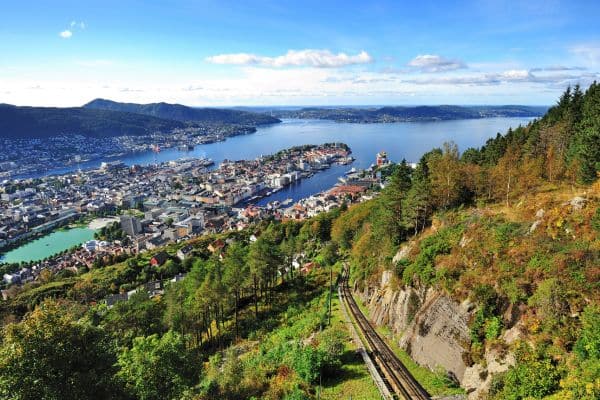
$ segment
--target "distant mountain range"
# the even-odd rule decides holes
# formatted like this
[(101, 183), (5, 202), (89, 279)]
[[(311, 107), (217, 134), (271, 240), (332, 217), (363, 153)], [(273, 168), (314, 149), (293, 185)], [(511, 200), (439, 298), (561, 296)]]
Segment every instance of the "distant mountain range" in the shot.
[(332, 120), (341, 122), (364, 123), (374, 123), (447, 120), (499, 117), (537, 117), (542, 115), (548, 107), (520, 106), (417, 106), (413, 107), (391, 106), (377, 108), (331, 107), (310, 107), (298, 109), (262, 109), (262, 113), (236, 109), (195, 108), (177, 104), (158, 103), (146, 104), (122, 103), (97, 98), (81, 107), (62, 108), (46, 107), (28, 107), (0, 104), (0, 138), (39, 138), (55, 136), (61, 134), (79, 134), (87, 136), (104, 137), (127, 135), (143, 135), (157, 132), (168, 133), (174, 129), (192, 126), (209, 125), (239, 126), (245, 128), (281, 122), (278, 118), (303, 118)]
[(42, 138), (65, 134), (78, 134), (99, 137), (130, 135), (143, 135), (158, 132), (167, 133), (176, 128), (205, 124), (238, 126), (246, 128), (266, 124), (282, 122), (278, 119), (264, 114), (237, 110), (204, 108), (198, 109), (177, 104), (158, 103), (145, 105), (128, 103), (119, 103), (107, 100), (97, 99), (81, 107), (62, 108), (46, 107), (29, 107), (0, 104), (0, 138)]
[(281, 122), (281, 121), (265, 114), (229, 109), (205, 108), (194, 108), (178, 104), (158, 103), (145, 104), (125, 103), (121, 103), (103, 99), (96, 99), (82, 106), (87, 109), (96, 109), (125, 112), (140, 114), (166, 119), (180, 121), (189, 121), (211, 123), (230, 123), (256, 126)]
[(297, 118), (324, 119), (342, 122), (367, 123), (374, 123), (420, 121), (468, 119), (499, 117), (535, 117), (542, 116), (546, 111), (548, 107), (536, 106), (520, 106), (516, 105), (496, 106), (461, 106), (442, 105), (438, 106), (387, 106), (379, 108), (363, 108), (347, 107), (331, 108), (311, 107), (292, 110), (271, 110), (271, 114), (280, 118)]

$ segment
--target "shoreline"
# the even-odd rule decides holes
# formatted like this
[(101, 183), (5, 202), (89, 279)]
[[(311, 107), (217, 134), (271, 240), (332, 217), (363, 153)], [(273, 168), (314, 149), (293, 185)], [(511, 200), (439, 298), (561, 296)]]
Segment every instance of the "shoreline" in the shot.
[(100, 217), (94, 219), (87, 224), (86, 227), (93, 230), (98, 230), (114, 222), (118, 222), (120, 221), (118, 217)]
[[(0, 265), (5, 264), (11, 264), (16, 262), (6, 262), (6, 255), (11, 252), (19, 249), (22, 247), (27, 246), (46, 237), (61, 231), (64, 232), (74, 229), (78, 229), (82, 228), (97, 231), (110, 223), (119, 221), (118, 217), (99, 217), (101, 218), (96, 218), (86, 224), (80, 224), (61, 226), (53, 230), (43, 234), (30, 237), (31, 240), (27, 240), (14, 247), (0, 251)], [(52, 257), (61, 252), (57, 252), (46, 257)], [(34, 261), (19, 261), (22, 262), (36, 262)]]

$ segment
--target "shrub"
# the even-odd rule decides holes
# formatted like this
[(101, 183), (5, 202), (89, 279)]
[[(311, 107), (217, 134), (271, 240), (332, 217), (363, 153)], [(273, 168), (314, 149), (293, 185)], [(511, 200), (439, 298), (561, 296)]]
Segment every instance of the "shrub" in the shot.
[(592, 217), (591, 222), (591, 224), (592, 228), (598, 232), (600, 232), (600, 208), (599, 206), (596, 210), (596, 211)]
[(597, 306), (587, 306), (582, 315), (582, 328), (574, 349), (577, 355), (582, 359), (589, 359), (600, 360), (600, 308)]
[(500, 334), (502, 327), (502, 323), (499, 317), (494, 316), (488, 319), (485, 323), (485, 328), (484, 326), (485, 334), (485, 340), (491, 340), (496, 339)]
[(538, 399), (551, 394), (559, 388), (560, 374), (555, 365), (553, 365), (549, 359), (544, 359), (540, 360), (535, 360), (520, 362), (510, 368), (506, 373), (504, 381), (504, 386), (501, 398), (509, 400), (518, 400), (530, 398)]
[(464, 227), (461, 224), (444, 228), (421, 241), (420, 246), (420, 251), (415, 260), (403, 270), (403, 281), (407, 284), (412, 284), (416, 276), (421, 284), (426, 285), (433, 283), (436, 275), (435, 270), (435, 260), (438, 255), (448, 254), (458, 243), (464, 231)]

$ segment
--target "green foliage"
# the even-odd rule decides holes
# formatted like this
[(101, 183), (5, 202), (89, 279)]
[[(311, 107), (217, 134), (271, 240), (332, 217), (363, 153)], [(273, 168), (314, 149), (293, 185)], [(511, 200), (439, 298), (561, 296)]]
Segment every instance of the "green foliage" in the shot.
[(117, 375), (125, 382), (128, 390), (141, 400), (152, 400), (177, 398), (188, 387), (194, 382), (196, 372), (193, 367), (194, 363), (186, 348), (183, 338), (177, 333), (170, 331), (160, 337), (155, 334), (150, 336), (134, 338), (132, 349), (126, 348), (118, 357), (118, 365), (120, 369)]
[(504, 249), (509, 245), (510, 241), (514, 240), (522, 231), (522, 225), (517, 223), (509, 223), (496, 224), (495, 231), (496, 240), (500, 248)]
[(443, 228), (421, 241), (420, 246), (420, 251), (415, 260), (403, 270), (403, 279), (406, 284), (412, 284), (416, 277), (422, 285), (429, 285), (434, 281), (435, 275), (435, 260), (438, 255), (447, 254), (459, 241), (464, 230), (463, 226), (459, 224), (454, 226)]
[(518, 364), (510, 368), (504, 377), (504, 386), (499, 398), (510, 400), (532, 399), (539, 399), (555, 392), (559, 387), (560, 373), (550, 360), (546, 358), (539, 360), (530, 360), (516, 363)]
[(318, 257), (319, 263), (324, 266), (330, 266), (336, 263), (338, 259), (338, 245), (334, 242), (327, 242), (323, 247)]
[(470, 334), (472, 343), (477, 344), (481, 344), (484, 339), (490, 341), (495, 339), (500, 335), (502, 328), (502, 320), (496, 315), (498, 312), (500, 299), (493, 287), (486, 284), (476, 286), (473, 290), (473, 300), (479, 307), (472, 320), (470, 326)]
[(485, 325), (485, 320), (486, 318), (483, 309), (479, 309), (475, 314), (472, 322), (470, 330), (471, 342), (475, 344), (481, 344), (483, 334), (482, 332)]
[(581, 317), (582, 328), (574, 349), (577, 355), (583, 360), (596, 360), (600, 362), (600, 309), (597, 305), (586, 307)]
[(58, 400), (73, 399), (119, 398), (121, 394), (120, 385), (114, 379), (116, 356), (108, 335), (101, 329), (79, 320), (71, 305), (48, 300), (39, 306), (20, 323), (10, 325), (6, 330), (0, 351), (0, 397), (11, 400), (42, 399)]
[(139, 291), (130, 297), (128, 301), (116, 303), (104, 316), (103, 320), (103, 324), (108, 332), (112, 333), (115, 338), (117, 338), (122, 345), (129, 345), (133, 339), (138, 336), (148, 336), (152, 334), (162, 333), (164, 329), (162, 318), (164, 311), (164, 305), (158, 301), (150, 299), (146, 291)]
[(502, 322), (500, 318), (495, 316), (488, 319), (485, 323), (485, 328), (484, 326), (485, 334), (485, 340), (491, 340), (496, 339), (500, 334), (502, 327)]
[(591, 220), (591, 225), (593, 229), (600, 233), (600, 207), (598, 207)]
[(563, 284), (555, 278), (550, 278), (540, 283), (534, 294), (530, 298), (527, 303), (531, 306), (535, 306), (539, 314), (544, 320), (544, 325), (547, 330), (552, 330), (558, 324), (562, 322), (564, 318), (568, 315), (569, 307), (566, 290)]
[(95, 238), (98, 239), (110, 241), (119, 240), (123, 240), (127, 238), (126, 233), (122, 230), (119, 222), (114, 222), (103, 227), (97, 232), (94, 235)]

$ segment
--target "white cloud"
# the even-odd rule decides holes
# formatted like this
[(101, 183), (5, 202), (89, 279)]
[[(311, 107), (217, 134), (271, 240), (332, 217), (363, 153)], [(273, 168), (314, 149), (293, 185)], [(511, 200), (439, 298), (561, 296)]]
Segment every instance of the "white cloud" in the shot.
[(553, 72), (574, 71), (583, 71), (587, 69), (587, 68), (579, 66), (572, 66), (552, 65), (554, 66), (544, 67), (538, 67), (530, 69), (530, 72), (543, 72), (548, 71)]
[[(167, 72), (160, 74), (135, 68), (128, 68), (121, 73), (121, 62), (115, 61), (114, 68), (100, 75), (78, 68), (73, 68), (65, 80), (23, 80), (16, 76), (0, 75), (0, 87), (12, 94), (0, 94), (0, 103), (5, 102), (24, 105), (49, 105), (74, 106), (83, 104), (96, 97), (109, 98), (118, 101), (147, 103), (163, 101), (197, 106), (208, 105), (216, 106), (286, 104), (294, 105), (319, 104), (494, 104), (551, 104), (568, 84), (581, 83), (584, 88), (586, 83), (600, 76), (597, 72), (554, 72), (550, 71), (538, 72), (515, 66), (483, 72), (472, 70), (425, 76), (418, 74), (372, 71), (365, 69), (337, 69), (312, 67), (298, 68), (278, 68), (253, 65), (242, 67), (230, 74), (171, 74)], [(104, 66), (105, 60), (74, 60), (65, 67), (75, 63)]]
[(408, 66), (415, 68), (423, 72), (444, 72), (467, 68), (466, 64), (460, 60), (456, 60), (448, 59), (438, 55), (424, 54), (426, 55), (419, 55), (409, 62)]
[(248, 53), (238, 53), (217, 55), (206, 58), (206, 61), (215, 64), (246, 65), (257, 65), (276, 68), (292, 66), (299, 67), (305, 66), (323, 68), (332, 68), (358, 64), (372, 63), (373, 59), (367, 52), (363, 51), (355, 55), (349, 55), (345, 53), (339, 53), (335, 54), (328, 50), (304, 49), (306, 50), (290, 50), (284, 55), (273, 57), (261, 56)]
[(86, 28), (86, 24), (83, 21), (79, 22), (74, 20), (69, 23), (69, 28), (59, 33), (59, 36), (65, 39), (71, 38), (73, 35), (74, 30), (78, 29), (83, 30)]
[(533, 74), (534, 70), (516, 69), (499, 72), (481, 74), (472, 74), (461, 76), (447, 76), (435, 78), (407, 80), (403, 81), (421, 85), (456, 85), (483, 86), (524, 83), (535, 84), (542, 84), (551, 87), (562, 87), (570, 84), (581, 83), (585, 85), (600, 76), (598, 73), (585, 73), (575, 74), (557, 73), (550, 70), (545, 70), (551, 73), (546, 72), (539, 74)]
[(571, 53), (587, 62), (591, 63), (592, 65), (596, 65), (600, 63), (600, 43), (589, 43), (587, 44), (582, 44), (574, 46), (569, 49)]
[(508, 81), (515, 81), (531, 79), (534, 76), (527, 70), (519, 69), (521, 70), (511, 70), (505, 71), (500, 74), (499, 73), (499, 77), (504, 79)]

